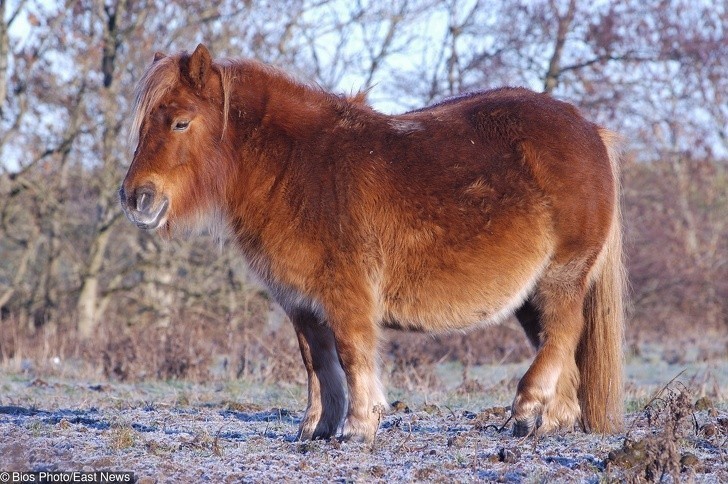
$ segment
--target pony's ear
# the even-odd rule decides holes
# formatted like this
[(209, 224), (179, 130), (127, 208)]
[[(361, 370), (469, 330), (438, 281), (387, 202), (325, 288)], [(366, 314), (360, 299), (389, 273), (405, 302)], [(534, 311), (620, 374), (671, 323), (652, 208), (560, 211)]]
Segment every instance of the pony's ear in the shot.
[(203, 44), (199, 44), (189, 59), (187, 66), (187, 72), (183, 72), (188, 78), (193, 86), (198, 89), (202, 88), (206, 84), (211, 72), (212, 59), (209, 51)]
[(161, 52), (157, 52), (154, 54), (153, 63), (155, 63), (162, 59), (166, 57), (167, 56), (163, 53)]

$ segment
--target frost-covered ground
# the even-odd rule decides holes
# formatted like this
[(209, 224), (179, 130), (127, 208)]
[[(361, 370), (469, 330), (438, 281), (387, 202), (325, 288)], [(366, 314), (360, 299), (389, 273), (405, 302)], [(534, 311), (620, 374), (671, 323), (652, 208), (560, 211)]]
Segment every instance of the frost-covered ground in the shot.
[[(343, 443), (336, 441), (295, 442), (293, 438), (305, 404), (305, 389), (299, 386), (255, 386), (237, 382), (198, 384), (182, 382), (151, 382), (127, 384), (16, 374), (0, 375), (0, 470), (133, 470), (140, 482), (202, 482), (323, 481), (370, 482), (427, 481), (457, 482), (490, 480), (503, 482), (600, 481), (610, 477), (617, 479), (671, 479), (728, 483), (728, 360), (674, 364), (643, 356), (628, 366), (628, 431), (609, 437), (574, 432), (540, 438), (515, 439), (508, 429), (500, 431), (509, 414), (506, 407), (525, 364), (464, 368), (454, 365), (439, 365), (431, 381), (421, 379), (404, 389), (390, 389), (391, 401), (400, 400), (383, 419), (374, 445)], [(651, 398), (676, 375), (680, 375), (655, 398)]]

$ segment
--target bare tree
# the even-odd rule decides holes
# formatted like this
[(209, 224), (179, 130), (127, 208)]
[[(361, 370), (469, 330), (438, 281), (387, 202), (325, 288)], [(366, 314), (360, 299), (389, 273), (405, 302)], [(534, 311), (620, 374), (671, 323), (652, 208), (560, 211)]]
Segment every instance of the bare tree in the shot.
[[(190, 50), (203, 41), (220, 57), (251, 57), (280, 66), (305, 80), (345, 94), (366, 89), (373, 107), (391, 111), (419, 107), (460, 93), (505, 85), (523, 85), (574, 102), (592, 119), (626, 135), (627, 155), (623, 172), (627, 212), (628, 243), (639, 318), (659, 310), (666, 320), (680, 313), (721, 322), (726, 313), (728, 261), (726, 209), (728, 144), (728, 47), (726, 10), (689, 1), (635, 0), (589, 4), (572, 0), (498, 1), (380, 0), (345, 2), (331, 0), (243, 1), (224, 0), (213, 5), (197, 0), (66, 0), (64, 4), (0, 0), (0, 261), (0, 315), (21, 321), (29, 334), (40, 325), (55, 326), (86, 338), (106, 330), (115, 334), (137, 327), (170, 329), (214, 320), (233, 333), (245, 325), (259, 290), (247, 281), (246, 271), (232, 246), (212, 251), (213, 238), (164, 241), (122, 222), (116, 194), (133, 149), (127, 143), (133, 88), (156, 51)], [(34, 27), (20, 39), (10, 27), (25, 19)], [(665, 250), (652, 250), (656, 242)]]

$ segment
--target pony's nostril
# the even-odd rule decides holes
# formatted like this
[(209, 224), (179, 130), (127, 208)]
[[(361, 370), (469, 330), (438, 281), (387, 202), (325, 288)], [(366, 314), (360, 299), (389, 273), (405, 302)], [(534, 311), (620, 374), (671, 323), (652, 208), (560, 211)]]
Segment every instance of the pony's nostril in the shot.
[(137, 211), (142, 212), (149, 212), (153, 205), (154, 199), (154, 192), (152, 188), (146, 187), (142, 187), (137, 190), (136, 197), (136, 207)]
[(147, 193), (142, 193), (137, 201), (138, 206), (138, 210), (142, 211), (146, 211), (150, 204), (151, 196)]

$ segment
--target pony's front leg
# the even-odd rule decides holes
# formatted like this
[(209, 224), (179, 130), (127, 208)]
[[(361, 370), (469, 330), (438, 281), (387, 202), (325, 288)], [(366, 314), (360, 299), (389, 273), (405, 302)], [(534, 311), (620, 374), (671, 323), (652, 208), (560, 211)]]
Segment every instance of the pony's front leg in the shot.
[(333, 320), (332, 325), (339, 355), (346, 377), (349, 395), (349, 404), (341, 439), (362, 442), (373, 442), (382, 413), (388, 406), (379, 377), (377, 346), (377, 327), (373, 320), (356, 317), (353, 313), (351, 318)]
[(308, 375), (308, 406), (299, 427), (297, 438), (301, 440), (328, 438), (334, 436), (344, 416), (346, 400), (344, 373), (339, 363), (334, 335), (330, 328), (309, 311), (296, 310), (289, 313), (289, 317), (293, 323), (297, 336), (302, 357)]

